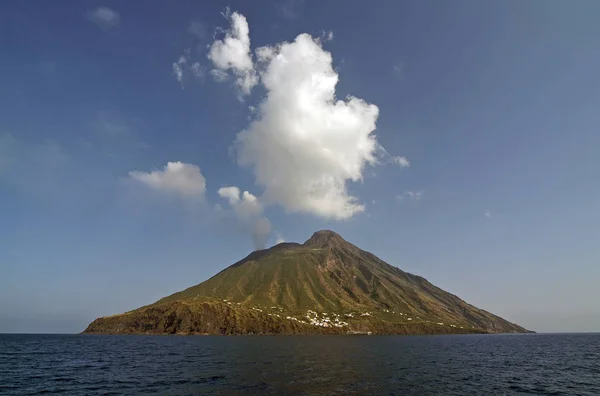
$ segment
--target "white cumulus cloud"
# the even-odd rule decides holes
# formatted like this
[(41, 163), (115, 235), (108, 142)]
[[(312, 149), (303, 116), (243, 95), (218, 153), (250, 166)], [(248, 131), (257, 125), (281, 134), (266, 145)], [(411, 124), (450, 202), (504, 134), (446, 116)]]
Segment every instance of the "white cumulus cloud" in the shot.
[(208, 57), (214, 65), (216, 69), (224, 73), (230, 70), (236, 77), (236, 84), (243, 94), (249, 94), (252, 89), (258, 82), (258, 76), (254, 67), (250, 46), (249, 27), (246, 18), (242, 15), (236, 12), (230, 13), (228, 9), (224, 15), (230, 22), (230, 29), (225, 31), (225, 36), (223, 39), (214, 41), (210, 47)]
[(90, 21), (94, 23), (99, 27), (104, 30), (109, 30), (117, 26), (120, 22), (121, 18), (119, 13), (114, 10), (107, 7), (99, 7), (93, 10), (92, 10), (87, 13), (87, 17)]
[(232, 186), (230, 187), (223, 187), (218, 190), (218, 193), (220, 197), (228, 199), (229, 203), (233, 206), (237, 204), (240, 200), (240, 190), (238, 187)]
[(264, 190), (259, 200), (266, 205), (278, 204), (289, 212), (308, 213), (331, 219), (347, 219), (364, 210), (365, 206), (347, 190), (349, 183), (362, 181), (366, 167), (384, 162), (394, 162), (403, 167), (411, 165), (406, 157), (392, 157), (377, 141), (374, 133), (379, 113), (377, 106), (351, 95), (341, 99), (335, 97), (339, 76), (333, 65), (332, 54), (322, 49), (322, 42), (333, 39), (333, 33), (323, 31), (320, 37), (300, 33), (293, 42), (285, 42), (255, 49), (256, 61), (253, 60), (250, 43), (248, 22), (243, 15), (227, 10), (224, 15), (231, 23), (223, 39), (215, 40), (209, 48), (209, 58), (215, 67), (210, 73), (219, 81), (225, 80), (224, 74), (235, 76), (236, 84), (242, 93), (248, 93), (258, 83), (264, 89), (265, 95), (256, 106), (250, 106), (250, 124), (237, 135), (233, 148), (239, 165), (252, 169), (256, 184)]
[(218, 191), (219, 196), (226, 199), (243, 226), (247, 231), (251, 233), (255, 249), (264, 249), (267, 241), (271, 232), (271, 223), (263, 214), (264, 208), (257, 197), (247, 191), (240, 194), (240, 188), (233, 186), (220, 188)]
[(258, 185), (264, 188), (264, 197), (268, 202), (280, 204), (289, 211), (311, 213), (328, 218), (346, 219), (365, 209), (347, 190), (347, 181), (362, 181), (364, 166), (377, 163), (376, 154), (378, 146), (374, 133), (378, 112), (378, 107), (352, 96), (340, 101), (335, 96), (335, 89), (339, 75), (333, 70), (331, 54), (322, 48), (319, 40), (307, 34), (300, 34), (293, 43), (283, 43), (273, 47), (264, 47), (257, 50), (257, 55), (264, 68), (261, 77), (261, 81), (267, 93), (259, 107), (258, 117), (243, 131), (238, 134), (235, 145), (239, 165), (252, 167)]
[(185, 197), (203, 198), (206, 188), (206, 181), (198, 166), (180, 162), (168, 162), (166, 166), (161, 170), (156, 170), (151, 172), (133, 171), (129, 172), (129, 176), (135, 181), (155, 190), (167, 193), (173, 193)]

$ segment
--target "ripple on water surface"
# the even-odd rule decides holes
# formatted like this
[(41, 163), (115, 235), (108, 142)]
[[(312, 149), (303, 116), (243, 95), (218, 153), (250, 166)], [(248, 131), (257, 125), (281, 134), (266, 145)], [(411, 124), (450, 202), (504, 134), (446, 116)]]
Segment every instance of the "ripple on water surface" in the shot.
[(340, 337), (333, 336), (261, 337), (100, 336), (94, 335), (0, 335), (0, 395), (43, 394), (84, 395), (144, 395), (149, 394), (172, 395), (236, 394), (335, 395), (371, 394), (404, 395), (440, 394), (447, 395), (485, 394), (600, 395), (600, 334), (527, 335), (507, 335)]

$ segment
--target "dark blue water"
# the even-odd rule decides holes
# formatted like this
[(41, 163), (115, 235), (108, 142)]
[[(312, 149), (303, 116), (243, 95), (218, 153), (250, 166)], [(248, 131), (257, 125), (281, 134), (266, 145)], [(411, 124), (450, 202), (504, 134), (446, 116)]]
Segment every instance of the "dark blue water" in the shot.
[(600, 335), (573, 334), (569, 335), (540, 335), (398, 336), (376, 337), (372, 336), (270, 337), (138, 336), (46, 335), (0, 335), (0, 395), (30, 395), (48, 393), (71, 395), (208, 395), (212, 394), (351, 395), (467, 395), (482, 394), (600, 395)]

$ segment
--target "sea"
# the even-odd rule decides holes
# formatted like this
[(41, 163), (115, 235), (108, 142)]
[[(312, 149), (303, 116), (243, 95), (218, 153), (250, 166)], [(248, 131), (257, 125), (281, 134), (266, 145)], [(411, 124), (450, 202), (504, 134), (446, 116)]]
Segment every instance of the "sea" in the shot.
[(137, 336), (69, 335), (0, 335), (0, 395), (29, 395), (50, 394), (73, 395), (450, 395), (600, 395), (600, 334), (452, 335), (448, 336)]

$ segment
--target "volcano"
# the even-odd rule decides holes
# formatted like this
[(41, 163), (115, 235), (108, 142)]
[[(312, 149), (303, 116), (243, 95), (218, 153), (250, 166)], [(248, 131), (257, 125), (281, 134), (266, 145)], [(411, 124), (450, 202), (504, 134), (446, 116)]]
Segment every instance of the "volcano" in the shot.
[(435, 286), (422, 277), (405, 272), (348, 242), (335, 232), (324, 229), (315, 233), (304, 243), (282, 243), (265, 250), (256, 251), (203, 282), (146, 306), (121, 314), (97, 319), (88, 326), (84, 333), (135, 334), (225, 334), (231, 335), (256, 334), (445, 334), (464, 333), (525, 333), (526, 329), (467, 303), (458, 297)]

